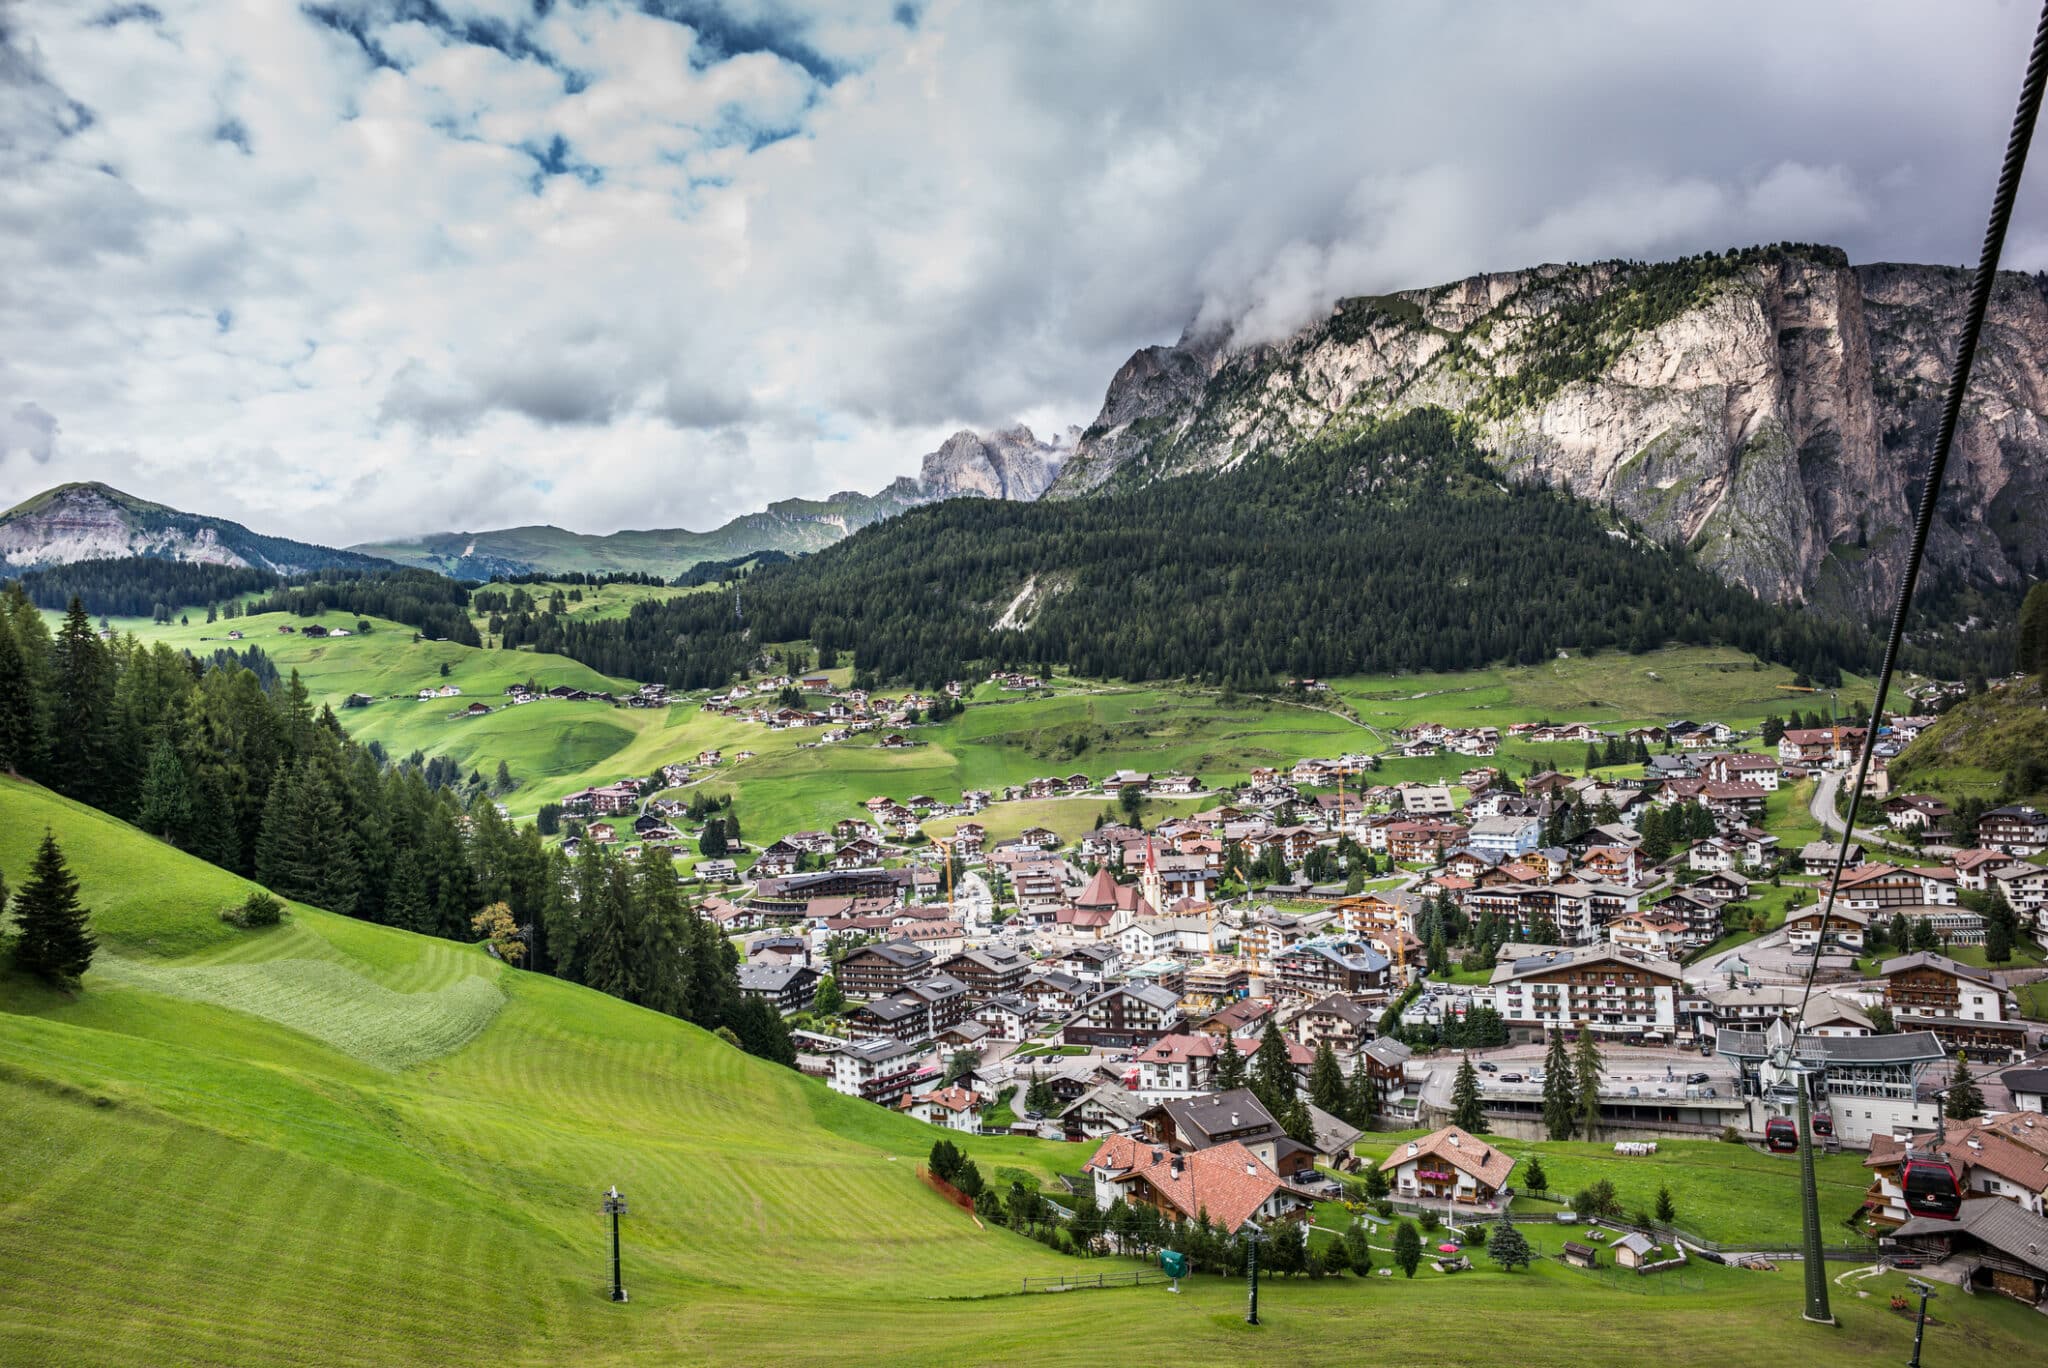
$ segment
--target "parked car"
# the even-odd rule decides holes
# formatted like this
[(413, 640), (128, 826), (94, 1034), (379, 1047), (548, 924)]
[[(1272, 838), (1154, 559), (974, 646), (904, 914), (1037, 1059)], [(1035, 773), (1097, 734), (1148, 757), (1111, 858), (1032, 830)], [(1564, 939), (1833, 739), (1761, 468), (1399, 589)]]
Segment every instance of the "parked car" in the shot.
[(1640, 1088), (1632, 1084), (1627, 1090), (1627, 1097), (1632, 1098), (1636, 1098), (1640, 1097)]
[(1711, 1076), (1705, 1072), (1696, 1072), (1687, 1076), (1686, 1082), (1691, 1085), (1697, 1085), (1709, 1083)]
[(1477, 1064), (1478, 1069), (1488, 1072), (1498, 1072), (1499, 1066), (1495, 1063), (1491, 1061), (1482, 1061)]
[(1520, 1083), (1524, 1081), (1524, 1075), (1514, 1072), (1500, 1074), (1500, 1081), (1506, 1083)]

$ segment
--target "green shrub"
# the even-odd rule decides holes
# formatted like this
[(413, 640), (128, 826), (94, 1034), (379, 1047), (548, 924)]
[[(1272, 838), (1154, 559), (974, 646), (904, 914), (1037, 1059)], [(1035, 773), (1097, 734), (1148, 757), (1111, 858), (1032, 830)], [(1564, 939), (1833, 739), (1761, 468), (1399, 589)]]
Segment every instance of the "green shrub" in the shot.
[(258, 928), (278, 925), (282, 920), (284, 909), (281, 902), (266, 892), (258, 891), (250, 895), (241, 905), (221, 911), (222, 921), (243, 928)]

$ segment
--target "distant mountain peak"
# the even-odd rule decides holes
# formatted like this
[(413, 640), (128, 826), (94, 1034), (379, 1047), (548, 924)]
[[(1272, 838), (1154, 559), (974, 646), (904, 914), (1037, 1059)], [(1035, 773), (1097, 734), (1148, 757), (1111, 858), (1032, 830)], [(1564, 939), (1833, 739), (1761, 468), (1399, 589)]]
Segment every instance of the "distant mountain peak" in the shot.
[(185, 512), (132, 495), (100, 482), (69, 482), (41, 492), (0, 515), (0, 566), (23, 570), (90, 560), (142, 557), (265, 569), (286, 573), (335, 567), (370, 567), (382, 563), (369, 556), (257, 533), (233, 521)]

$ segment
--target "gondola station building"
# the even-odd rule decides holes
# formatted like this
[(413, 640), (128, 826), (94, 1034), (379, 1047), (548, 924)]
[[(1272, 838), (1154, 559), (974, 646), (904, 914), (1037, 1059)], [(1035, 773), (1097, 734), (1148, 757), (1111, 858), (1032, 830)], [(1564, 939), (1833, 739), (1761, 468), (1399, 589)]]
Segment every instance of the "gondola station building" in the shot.
[(1746, 1130), (1761, 1135), (1770, 1118), (1788, 1116), (1796, 1110), (1798, 1071), (1772, 1062), (1777, 1051), (1789, 1048), (1811, 1077), (1810, 1106), (1831, 1113), (1837, 1138), (1843, 1145), (1866, 1149), (1874, 1138), (1932, 1128), (1939, 1104), (1930, 1096), (1922, 1100), (1919, 1086), (1922, 1075), (1946, 1062), (1947, 1053), (1932, 1031), (1912, 1031), (1889, 1035), (1843, 1037), (1793, 1033), (1782, 1019), (1765, 1031), (1722, 1029), (1716, 1035), (1715, 1053), (1736, 1066), (1747, 1111)]

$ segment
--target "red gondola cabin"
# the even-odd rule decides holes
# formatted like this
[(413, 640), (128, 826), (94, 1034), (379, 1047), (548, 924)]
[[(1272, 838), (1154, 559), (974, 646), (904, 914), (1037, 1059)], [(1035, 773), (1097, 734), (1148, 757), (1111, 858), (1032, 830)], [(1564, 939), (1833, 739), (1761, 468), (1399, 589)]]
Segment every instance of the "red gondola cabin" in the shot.
[(1795, 1124), (1790, 1118), (1776, 1117), (1768, 1120), (1765, 1129), (1765, 1142), (1768, 1149), (1774, 1152), (1785, 1153), (1795, 1152), (1798, 1147), (1798, 1138)]
[(1900, 1180), (1906, 1206), (1914, 1215), (1943, 1220), (1957, 1220), (1962, 1202), (1960, 1186), (1954, 1169), (1943, 1155), (1932, 1152), (1909, 1150)]
[(1834, 1133), (1834, 1126), (1830, 1111), (1817, 1111), (1812, 1114), (1811, 1119), (1812, 1134), (1819, 1137), (1832, 1137)]

